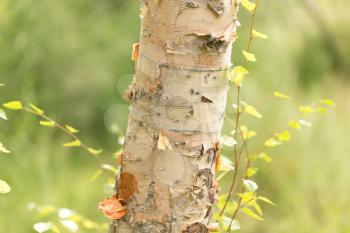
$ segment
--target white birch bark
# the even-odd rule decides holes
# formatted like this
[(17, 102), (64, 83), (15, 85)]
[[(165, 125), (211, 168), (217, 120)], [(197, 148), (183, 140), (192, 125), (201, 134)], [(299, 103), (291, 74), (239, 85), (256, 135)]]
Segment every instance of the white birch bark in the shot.
[(136, 61), (136, 76), (126, 95), (131, 102), (131, 109), (124, 148), (122, 170), (116, 188), (119, 197), (125, 199), (127, 215), (111, 224), (110, 232), (135, 233), (149, 233), (208, 232), (208, 226), (217, 190), (214, 178), (216, 158), (219, 154), (218, 146), (225, 108), (228, 85), (228, 70), (231, 66), (231, 49), (237, 22), (236, 16), (238, 0), (142, 0), (141, 5), (141, 37), (140, 44), (135, 46), (134, 57)]

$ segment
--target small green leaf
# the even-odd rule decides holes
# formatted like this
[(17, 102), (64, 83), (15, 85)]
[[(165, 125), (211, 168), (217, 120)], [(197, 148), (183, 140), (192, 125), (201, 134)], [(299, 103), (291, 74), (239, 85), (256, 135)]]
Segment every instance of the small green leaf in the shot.
[(66, 129), (71, 133), (74, 134), (79, 132), (80, 131), (71, 126), (67, 125), (65, 125)]
[(262, 116), (256, 109), (256, 108), (250, 105), (246, 105), (245, 108), (245, 112), (249, 114), (258, 118), (262, 118)]
[(272, 205), (276, 206), (278, 206), (266, 197), (262, 196), (259, 196), (257, 199)]
[(39, 121), (39, 124), (42, 126), (51, 127), (55, 127), (56, 125), (57, 124), (53, 121)]
[(0, 117), (1, 119), (8, 120), (7, 116), (4, 110), (0, 108)]
[(251, 2), (248, 0), (241, 0), (240, 2), (246, 10), (250, 11), (251, 12), (255, 10), (256, 4)]
[(244, 50), (242, 51), (244, 56), (246, 59), (247, 60), (253, 62), (257, 61), (255, 54), (248, 52)]
[(5, 85), (5, 84), (0, 83), (0, 87), (6, 86)]
[(253, 181), (248, 179), (244, 179), (246, 180), (243, 180), (243, 184), (246, 189), (250, 192), (254, 192), (258, 189), (258, 185)]
[(77, 140), (63, 144), (64, 147), (77, 147), (81, 146), (81, 141), (80, 140)]
[(335, 107), (335, 104), (333, 100), (329, 99), (323, 99), (319, 101), (320, 103), (328, 106)]
[(264, 221), (264, 219), (262, 217), (255, 213), (251, 210), (245, 207), (246, 208), (241, 209), (241, 211), (245, 213), (247, 215), (252, 218), (260, 221)]
[(8, 183), (2, 180), (0, 180), (0, 194), (10, 193), (9, 192), (11, 191), (11, 187), (7, 184)]
[(254, 37), (262, 39), (268, 39), (268, 36), (267, 35), (260, 32), (258, 32), (258, 31), (253, 29), (252, 32)]
[(90, 179), (89, 181), (92, 182), (94, 182), (102, 173), (103, 172), (102, 169), (100, 169), (96, 171)]
[(274, 92), (274, 96), (278, 98), (287, 99), (291, 99), (291, 97), (288, 97), (290, 96), (284, 94), (280, 92), (276, 92), (278, 91)]
[(30, 102), (30, 107), (39, 115), (43, 115), (44, 113), (44, 111), (38, 107), (31, 103)]
[(3, 106), (9, 109), (14, 110), (21, 110), (23, 107), (21, 102), (19, 101), (12, 101), (10, 102), (4, 103)]
[(269, 139), (266, 141), (265, 141), (264, 145), (267, 147), (275, 147), (282, 144), (279, 140), (278, 142), (275, 138), (271, 138)]
[(286, 142), (290, 140), (291, 136), (290, 132), (286, 130), (280, 133), (277, 133), (276, 135), (279, 141), (284, 142)]
[(294, 120), (291, 121), (287, 124), (292, 128), (299, 130), (301, 129), (301, 126), (299, 122)]
[(57, 226), (56, 224), (52, 223), (51, 224), (51, 231), (55, 233), (60, 233), (61, 232)]

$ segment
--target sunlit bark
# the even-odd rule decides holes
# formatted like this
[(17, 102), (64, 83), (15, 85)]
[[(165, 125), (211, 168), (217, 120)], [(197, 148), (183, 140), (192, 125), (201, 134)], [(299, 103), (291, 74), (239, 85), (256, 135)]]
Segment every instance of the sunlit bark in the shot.
[(124, 199), (127, 215), (111, 224), (110, 232), (137, 233), (150, 233), (207, 232), (211, 216), (212, 206), (215, 202), (217, 187), (214, 177), (216, 160), (219, 154), (218, 146), (225, 108), (228, 85), (228, 70), (231, 66), (231, 49), (236, 27), (237, 0), (142, 0), (141, 5), (141, 37), (140, 44), (134, 46), (134, 59), (136, 63), (136, 74), (133, 82), (125, 96), (131, 101), (131, 108), (123, 155), (123, 164), (116, 188), (118, 197)]

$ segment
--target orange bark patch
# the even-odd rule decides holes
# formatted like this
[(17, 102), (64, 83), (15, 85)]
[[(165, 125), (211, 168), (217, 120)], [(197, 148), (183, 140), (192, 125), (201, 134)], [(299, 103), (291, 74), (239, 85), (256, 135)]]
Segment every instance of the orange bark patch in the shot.
[(123, 172), (122, 174), (121, 172), (119, 187), (119, 198), (126, 200), (130, 198), (135, 192), (137, 189), (137, 182), (135, 176), (129, 173), (125, 172)]
[(216, 166), (215, 165), (216, 171), (220, 170), (221, 166), (220, 150), (220, 144), (218, 141), (215, 145), (215, 152)]
[(104, 215), (110, 219), (115, 220), (121, 219), (121, 218), (125, 216), (126, 212), (125, 209), (121, 203), (120, 200), (115, 197), (111, 198), (109, 198), (102, 201), (99, 205), (99, 210), (104, 213)]
[(133, 44), (132, 60), (133, 61), (136, 63), (137, 63), (139, 56), (140, 43), (137, 43)]
[(118, 154), (118, 160), (117, 161), (118, 165), (123, 165), (123, 159), (124, 155), (122, 151), (121, 153)]

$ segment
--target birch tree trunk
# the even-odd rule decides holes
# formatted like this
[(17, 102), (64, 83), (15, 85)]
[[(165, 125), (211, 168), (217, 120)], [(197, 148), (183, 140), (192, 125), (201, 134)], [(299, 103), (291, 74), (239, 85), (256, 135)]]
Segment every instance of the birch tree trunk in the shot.
[(136, 63), (136, 74), (126, 96), (132, 103), (124, 148), (121, 172), (116, 185), (117, 197), (123, 199), (127, 216), (110, 224), (110, 232), (135, 233), (183, 233), (209, 232), (208, 227), (214, 202), (216, 197), (217, 187), (214, 177), (216, 160), (219, 155), (219, 141), (225, 108), (228, 85), (228, 70), (231, 66), (231, 50), (237, 22), (236, 15), (239, 0), (142, 0), (141, 5), (141, 43), (134, 46), (134, 59)]

